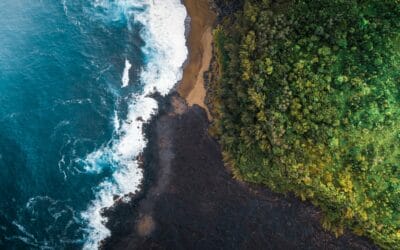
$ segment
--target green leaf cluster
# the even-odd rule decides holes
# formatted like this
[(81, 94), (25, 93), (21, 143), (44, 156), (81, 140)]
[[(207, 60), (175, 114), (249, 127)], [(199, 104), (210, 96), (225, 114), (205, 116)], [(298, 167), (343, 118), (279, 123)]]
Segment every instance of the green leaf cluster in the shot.
[(278, 3), (267, 0), (246, 0), (242, 11), (226, 19), (215, 31), (215, 41), (221, 77), (211, 85), (211, 95), (215, 120), (213, 130), (219, 138), (223, 147), (225, 161), (230, 163), (238, 177), (251, 182), (262, 183), (279, 192), (293, 192), (300, 197), (311, 201), (325, 212), (324, 226), (339, 235), (348, 227), (358, 234), (368, 236), (384, 248), (400, 248), (400, 0), (294, 0)]

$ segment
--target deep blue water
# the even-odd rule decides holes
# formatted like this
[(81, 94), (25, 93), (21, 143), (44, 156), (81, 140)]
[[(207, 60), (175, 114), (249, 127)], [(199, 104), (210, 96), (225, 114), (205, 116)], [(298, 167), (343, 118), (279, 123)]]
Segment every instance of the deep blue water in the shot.
[[(96, 189), (101, 182), (111, 177), (115, 167), (110, 160), (102, 162), (100, 171), (88, 171), (85, 164), (85, 159), (90, 153), (107, 146), (115, 135), (116, 131), (114, 120), (116, 113), (121, 121), (127, 116), (128, 110), (127, 100), (131, 94), (142, 91), (143, 87), (139, 80), (139, 71), (147, 60), (141, 49), (145, 42), (140, 37), (139, 32), (143, 27), (117, 8), (113, 9), (113, 0), (108, 8), (96, 5), (94, 0), (0, 0), (0, 248), (13, 249), (42, 248), (81, 248), (87, 237), (87, 224), (80, 214), (87, 209), (89, 203), (96, 198)], [(129, 87), (121, 89), (121, 81), (126, 59), (132, 64)]]

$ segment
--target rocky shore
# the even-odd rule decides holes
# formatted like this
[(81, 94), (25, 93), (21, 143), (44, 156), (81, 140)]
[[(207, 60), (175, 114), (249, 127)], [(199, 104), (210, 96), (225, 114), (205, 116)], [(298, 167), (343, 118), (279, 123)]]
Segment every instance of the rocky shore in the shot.
[[(148, 146), (144, 154), (144, 166), (145, 178), (141, 192), (129, 203), (120, 203), (103, 213), (109, 218), (107, 225), (113, 234), (101, 244), (103, 249), (320, 249), (378, 249), (367, 240), (347, 232), (339, 238), (324, 230), (320, 224), (321, 213), (309, 203), (304, 203), (293, 197), (276, 194), (263, 187), (243, 183), (233, 179), (231, 173), (224, 165), (218, 143), (208, 133), (209, 121), (204, 106), (204, 98), (193, 98), (194, 93), (202, 93), (205, 88), (203, 75), (210, 63), (207, 56), (205, 61), (203, 56), (210, 52), (204, 51), (204, 44), (196, 39), (189, 39), (189, 47), (192, 56), (187, 65), (186, 76), (177, 91), (165, 98), (158, 98), (161, 104), (160, 112), (147, 127), (146, 131), (149, 139)], [(189, 13), (201, 14), (191, 18), (197, 20), (198, 28), (194, 28), (191, 32), (200, 29), (212, 33), (208, 26), (209, 22), (201, 22), (202, 14), (206, 13), (204, 7), (208, 0), (186, 0), (186, 6), (192, 8)], [(219, 5), (227, 14), (232, 10)], [(209, 43), (213, 40), (198, 38)], [(197, 5), (202, 10), (196, 11)]]
[(116, 206), (106, 214), (111, 217), (107, 226), (112, 230), (112, 236), (104, 242), (103, 249), (376, 249), (369, 241), (349, 233), (337, 238), (332, 234), (324, 231), (319, 222), (322, 214), (310, 204), (302, 202), (295, 198), (275, 194), (263, 187), (249, 185), (234, 180), (228, 170), (224, 167), (218, 143), (210, 137), (207, 130), (209, 124), (205, 111), (198, 106), (189, 108), (177, 94), (173, 94), (158, 117), (149, 125), (148, 130), (151, 139), (145, 156), (146, 182), (141, 195), (131, 203)]

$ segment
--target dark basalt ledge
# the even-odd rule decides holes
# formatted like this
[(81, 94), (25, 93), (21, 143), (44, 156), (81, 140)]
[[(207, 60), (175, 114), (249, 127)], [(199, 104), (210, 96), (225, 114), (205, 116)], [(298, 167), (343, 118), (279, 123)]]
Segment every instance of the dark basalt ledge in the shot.
[(324, 231), (320, 224), (321, 213), (309, 203), (304, 203), (293, 197), (286, 197), (270, 192), (267, 188), (242, 183), (234, 180), (223, 164), (219, 145), (208, 133), (208, 123), (205, 112), (197, 105), (190, 109), (175, 93), (164, 100), (162, 112), (147, 126), (147, 133), (150, 139), (144, 158), (145, 182), (141, 193), (129, 204), (119, 204), (104, 213), (110, 217), (107, 226), (112, 230), (112, 236), (103, 242), (102, 249), (252, 249), (377, 249), (367, 240), (347, 232), (337, 239), (330, 233)]

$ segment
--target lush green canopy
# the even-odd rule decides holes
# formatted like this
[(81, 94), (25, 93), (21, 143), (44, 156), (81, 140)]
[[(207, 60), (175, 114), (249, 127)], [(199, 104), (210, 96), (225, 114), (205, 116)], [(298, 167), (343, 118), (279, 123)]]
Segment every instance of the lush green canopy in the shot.
[(215, 130), (223, 146), (225, 160), (231, 164), (238, 176), (248, 181), (265, 184), (277, 191), (295, 193), (303, 199), (309, 199), (326, 213), (324, 226), (340, 234), (346, 226), (358, 234), (368, 236), (381, 246), (389, 248), (400, 248), (400, 0), (294, 0), (272, 5), (269, 0), (246, 0), (242, 12), (225, 20), (215, 32), (215, 37), (221, 76), (218, 82), (212, 84), (211, 98), (214, 104)]

